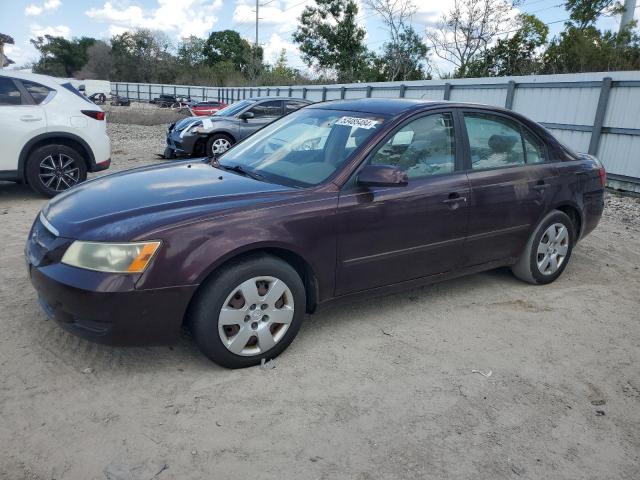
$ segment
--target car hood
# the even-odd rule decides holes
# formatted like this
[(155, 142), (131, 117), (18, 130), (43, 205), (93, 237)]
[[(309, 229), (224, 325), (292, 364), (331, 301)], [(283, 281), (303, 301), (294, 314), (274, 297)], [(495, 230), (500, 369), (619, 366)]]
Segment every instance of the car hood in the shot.
[(214, 123), (229, 119), (229, 117), (225, 117), (213, 115), (209, 116), (195, 116), (189, 117), (182, 119), (175, 123), (174, 128), (177, 132), (183, 130), (192, 124), (199, 121), (201, 122), (205, 119), (209, 119), (212, 123)]
[(144, 237), (149, 234), (185, 222), (233, 210), (253, 209), (264, 203), (276, 202), (289, 195), (294, 195), (301, 190), (280, 185), (262, 182), (211, 166), (207, 159), (156, 165), (109, 175), (81, 184), (51, 200), (42, 211), (46, 218), (58, 231), (60, 236), (74, 239), (108, 241), (127, 241)]

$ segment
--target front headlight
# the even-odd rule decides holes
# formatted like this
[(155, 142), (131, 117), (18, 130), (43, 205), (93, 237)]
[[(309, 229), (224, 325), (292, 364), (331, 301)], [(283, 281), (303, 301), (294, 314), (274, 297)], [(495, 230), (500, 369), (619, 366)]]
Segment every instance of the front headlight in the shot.
[(64, 254), (61, 262), (71, 266), (97, 271), (113, 273), (139, 273), (143, 272), (160, 246), (161, 241), (155, 241), (128, 243), (108, 243), (96, 242), (74, 241)]
[(199, 133), (199, 132), (203, 126), (203, 122), (201, 121), (196, 121), (183, 130), (180, 134), (180, 137), (183, 137), (185, 134), (190, 133)]

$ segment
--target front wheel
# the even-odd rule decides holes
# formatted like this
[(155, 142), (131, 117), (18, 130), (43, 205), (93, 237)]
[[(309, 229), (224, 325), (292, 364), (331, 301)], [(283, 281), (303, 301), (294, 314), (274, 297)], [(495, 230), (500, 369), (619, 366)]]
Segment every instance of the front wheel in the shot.
[(207, 140), (205, 153), (209, 157), (220, 155), (230, 148), (234, 144), (231, 138), (223, 134), (214, 134)]
[(44, 195), (52, 197), (86, 180), (87, 176), (87, 168), (83, 158), (77, 151), (65, 145), (52, 144), (38, 148), (31, 153), (27, 161), (26, 174), (29, 185), (36, 191)]
[(228, 368), (241, 368), (259, 364), (262, 359), (271, 359), (283, 352), (294, 339), (304, 319), (306, 304), (304, 285), (299, 275), (290, 265), (278, 258), (269, 255), (257, 254), (224, 267), (202, 286), (189, 310), (188, 319), (194, 339), (202, 352), (215, 363)]
[(563, 212), (555, 210), (544, 217), (530, 238), (520, 259), (512, 268), (514, 275), (521, 280), (534, 284), (547, 284), (556, 280), (562, 273), (568, 264), (576, 238), (575, 228), (570, 218)]

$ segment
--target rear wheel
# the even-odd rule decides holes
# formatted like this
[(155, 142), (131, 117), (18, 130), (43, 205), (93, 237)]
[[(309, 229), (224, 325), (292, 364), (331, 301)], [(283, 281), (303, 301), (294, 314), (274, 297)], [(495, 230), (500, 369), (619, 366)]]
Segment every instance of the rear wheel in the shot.
[(34, 190), (44, 195), (52, 197), (86, 180), (87, 176), (87, 169), (83, 158), (77, 151), (65, 145), (52, 144), (37, 148), (30, 155), (27, 162), (26, 171), (27, 181)]
[(273, 256), (258, 254), (224, 267), (202, 286), (190, 309), (188, 320), (195, 340), (201, 351), (215, 363), (228, 368), (241, 368), (259, 364), (261, 360), (274, 358), (286, 349), (296, 335), (304, 319), (306, 298), (302, 280), (295, 270), (287, 263)]
[(552, 282), (560, 276), (566, 267), (570, 258), (575, 240), (575, 228), (570, 218), (563, 212), (554, 209), (540, 223), (530, 238), (520, 259), (512, 268), (514, 275), (521, 280), (534, 284), (547, 284)]
[(208, 157), (212, 157), (223, 153), (231, 147), (234, 143), (232, 139), (226, 135), (222, 134), (215, 134), (207, 139), (205, 152)]

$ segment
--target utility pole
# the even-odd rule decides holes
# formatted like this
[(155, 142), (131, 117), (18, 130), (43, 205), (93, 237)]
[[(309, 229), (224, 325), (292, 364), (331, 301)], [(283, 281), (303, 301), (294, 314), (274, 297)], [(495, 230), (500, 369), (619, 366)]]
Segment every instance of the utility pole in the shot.
[(624, 0), (624, 12), (622, 13), (622, 17), (620, 27), (620, 32), (633, 20), (634, 14), (636, 7), (636, 0)]
[(256, 0), (256, 6), (255, 10), (256, 14), (255, 35), (255, 46), (257, 50), (259, 40), (258, 26), (259, 22), (259, 0)]

